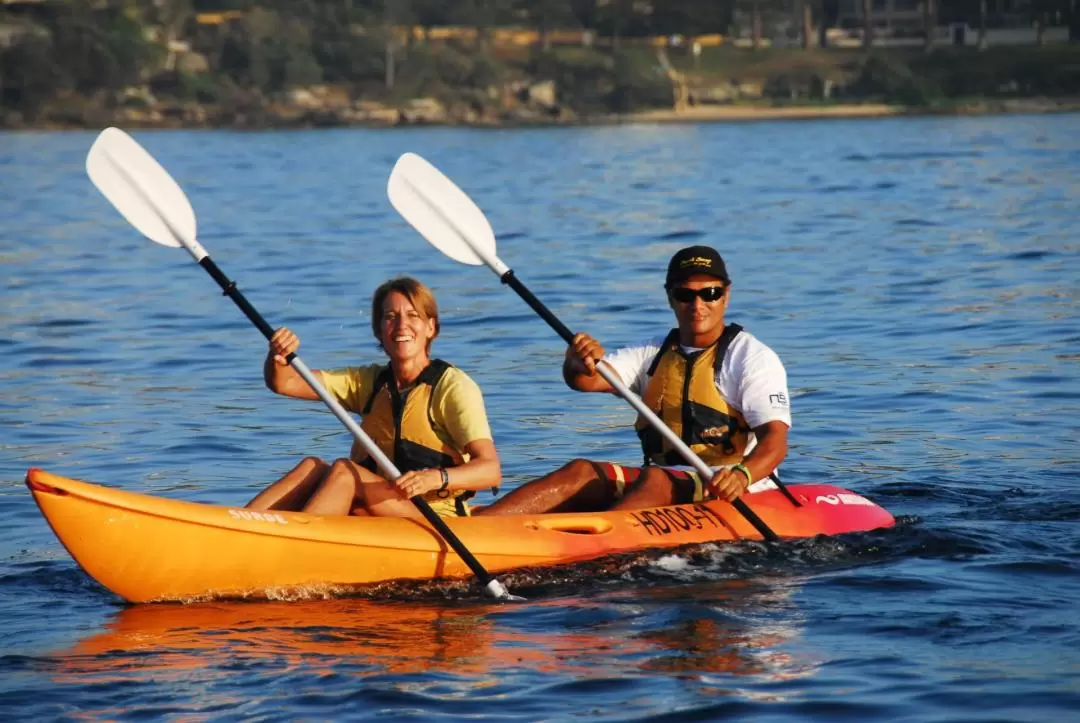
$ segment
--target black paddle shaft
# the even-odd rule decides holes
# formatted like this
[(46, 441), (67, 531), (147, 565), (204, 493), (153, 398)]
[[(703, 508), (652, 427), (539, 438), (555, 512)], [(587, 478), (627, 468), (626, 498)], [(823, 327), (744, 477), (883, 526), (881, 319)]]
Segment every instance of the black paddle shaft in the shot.
[(513, 290), (550, 326), (554, 329), (569, 346), (573, 342), (574, 334), (538, 299), (531, 292), (515, 275), (512, 269), (500, 276), (501, 283), (508, 285)]
[[(568, 345), (573, 342), (574, 334), (540, 301), (531, 292), (515, 275), (512, 269), (504, 273), (500, 278), (501, 282), (507, 285), (517, 293), (527, 304), (551, 326)], [(768, 541), (778, 541), (779, 537), (775, 534), (763, 520), (740, 499), (736, 499), (731, 503), (739, 513)]]
[(242, 293), (238, 290), (234, 281), (230, 280), (209, 256), (205, 256), (199, 263), (219, 285), (223, 289), (223, 294), (229, 297), (268, 340), (272, 338), (274, 330), (261, 315), (247, 300)]
[[(466, 564), (485, 588), (493, 581), (493, 577), (464, 545), (421, 495), (409, 498), (425, 518)], [(236, 287), (235, 282), (229, 279), (210, 257), (206, 256), (199, 263), (219, 285), (223, 289), (223, 294), (229, 297), (268, 340), (274, 335), (274, 330)], [(296, 354), (292, 353), (287, 358), (287, 362), (291, 363)]]

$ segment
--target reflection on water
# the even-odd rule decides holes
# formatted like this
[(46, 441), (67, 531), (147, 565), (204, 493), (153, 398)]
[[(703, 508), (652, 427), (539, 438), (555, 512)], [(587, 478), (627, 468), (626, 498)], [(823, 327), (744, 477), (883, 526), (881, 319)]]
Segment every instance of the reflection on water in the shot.
[[(761, 614), (785, 606), (793, 582), (773, 587), (758, 582), (732, 581), (672, 592), (659, 590), (613, 595), (601, 602), (578, 598), (540, 601), (527, 606), (505, 605), (469, 606), (355, 599), (286, 603), (222, 603), (132, 606), (120, 609), (99, 633), (81, 639), (69, 649), (56, 652), (55, 684), (85, 683), (91, 675), (96, 684), (150, 675), (157, 681), (208, 679), (223, 669), (275, 670), (283, 674), (300, 670), (310, 677), (347, 671), (356, 676), (444, 672), (466, 680), (465, 687), (490, 686), (504, 673), (520, 669), (576, 677), (627, 675), (649, 671), (685, 674), (709, 673), (787, 678), (810, 671), (783, 648), (799, 634), (791, 617), (770, 621)], [(668, 605), (677, 601), (686, 607), (669, 620)]]
[[(343, 600), (316, 602), (147, 605), (122, 608), (101, 633), (86, 638), (62, 654), (61, 680), (65, 675), (105, 674), (122, 678), (138, 667), (152, 668), (155, 676), (187, 676), (192, 669), (214, 669), (247, 662), (259, 665), (269, 664), (286, 671), (301, 667), (326, 674), (343, 661), (373, 670), (404, 673), (452, 669), (465, 673), (483, 672), (488, 664), (498, 664), (503, 650), (492, 647), (493, 622), (485, 617), (489, 610), (484, 608), (461, 609), (421, 604)], [(507, 651), (502, 664), (512, 659)]]

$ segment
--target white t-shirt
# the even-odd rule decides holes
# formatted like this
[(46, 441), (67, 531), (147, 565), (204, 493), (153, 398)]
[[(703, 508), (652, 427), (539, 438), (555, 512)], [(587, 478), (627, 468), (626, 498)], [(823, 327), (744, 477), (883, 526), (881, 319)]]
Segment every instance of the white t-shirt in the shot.
[[(726, 402), (740, 412), (751, 430), (767, 422), (779, 421), (791, 427), (790, 399), (785, 369), (777, 354), (745, 329), (733, 339), (715, 377), (717, 389)], [(660, 336), (644, 344), (621, 348), (602, 357), (618, 374), (622, 381), (639, 396), (643, 394), (648, 381), (647, 373), (665, 338)], [(750, 432), (746, 454), (756, 445), (756, 436)], [(702, 350), (684, 346), (683, 351), (689, 354)]]

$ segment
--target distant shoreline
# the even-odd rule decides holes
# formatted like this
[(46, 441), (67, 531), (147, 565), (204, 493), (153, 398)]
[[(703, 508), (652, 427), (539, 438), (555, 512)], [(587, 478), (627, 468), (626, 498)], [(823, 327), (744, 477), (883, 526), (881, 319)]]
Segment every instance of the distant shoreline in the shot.
[(876, 118), (912, 114), (910, 108), (885, 104), (850, 104), (852, 105), (784, 106), (735, 105), (713, 105), (693, 106), (682, 110), (664, 109), (637, 112), (618, 116), (626, 122), (683, 123), (795, 119), (840, 118)]
[(1041, 114), (1080, 111), (1080, 98), (1061, 99), (1027, 98), (1021, 99), (972, 101), (940, 107), (919, 107), (883, 104), (884, 103), (773, 106), (749, 105), (713, 105), (695, 106), (681, 110), (667, 109), (644, 111), (618, 116), (621, 123), (701, 123), (737, 121), (798, 120), (834, 118), (839, 119), (880, 118), (903, 116), (927, 116), (946, 115), (969, 116), (1017, 114)]
[(999, 100), (975, 99), (931, 107), (894, 105), (883, 103), (760, 105), (751, 104), (697, 105), (682, 109), (656, 109), (623, 113), (602, 114), (549, 119), (531, 118), (486, 119), (475, 121), (409, 119), (403, 114), (378, 119), (358, 120), (321, 116), (316, 123), (297, 114), (279, 115), (272, 113), (265, 123), (234, 123), (188, 122), (174, 118), (155, 120), (106, 114), (100, 118), (101, 124), (76, 124), (50, 123), (0, 126), (0, 132), (29, 131), (51, 132), (70, 130), (93, 130), (110, 125), (133, 129), (234, 130), (294, 130), (324, 128), (395, 128), (437, 127), (493, 129), (571, 127), (635, 124), (680, 124), (796, 120), (947, 116), (975, 116), (1080, 112), (1080, 98), (1016, 98)]

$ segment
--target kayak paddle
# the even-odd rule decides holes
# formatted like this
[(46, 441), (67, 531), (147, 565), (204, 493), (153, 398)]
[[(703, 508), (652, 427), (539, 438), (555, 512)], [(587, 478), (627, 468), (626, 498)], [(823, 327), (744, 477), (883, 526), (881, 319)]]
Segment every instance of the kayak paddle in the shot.
[[(167, 247), (185, 248), (210, 275), (268, 340), (273, 336), (273, 329), (213, 261), (206, 250), (196, 239), (196, 218), (189, 200), (173, 178), (149, 153), (124, 131), (111, 127), (102, 131), (87, 154), (86, 168), (91, 181), (130, 224), (152, 241)], [(325, 390), (308, 367), (294, 352), (287, 357), (287, 362), (292, 366), (373, 458), (388, 479), (397, 479), (402, 474), (333, 396)], [(465, 562), (491, 596), (498, 599), (517, 600), (524, 599), (510, 594), (500, 582), (491, 576), (420, 495), (410, 499), (431, 525)]]
[[(414, 153), (404, 153), (395, 164), (388, 182), (388, 196), (395, 209), (430, 243), (455, 261), (471, 265), (487, 265), (501, 280), (518, 294), (569, 346), (575, 335), (541, 302), (528, 289), (496, 255), (496, 241), (490, 222), (468, 195), (426, 160)], [(639, 397), (630, 390), (605, 362), (596, 366), (601, 376), (655, 428), (664, 436), (695, 469), (705, 482), (712, 478), (713, 472)], [(767, 541), (780, 539), (740, 498), (731, 503)]]

